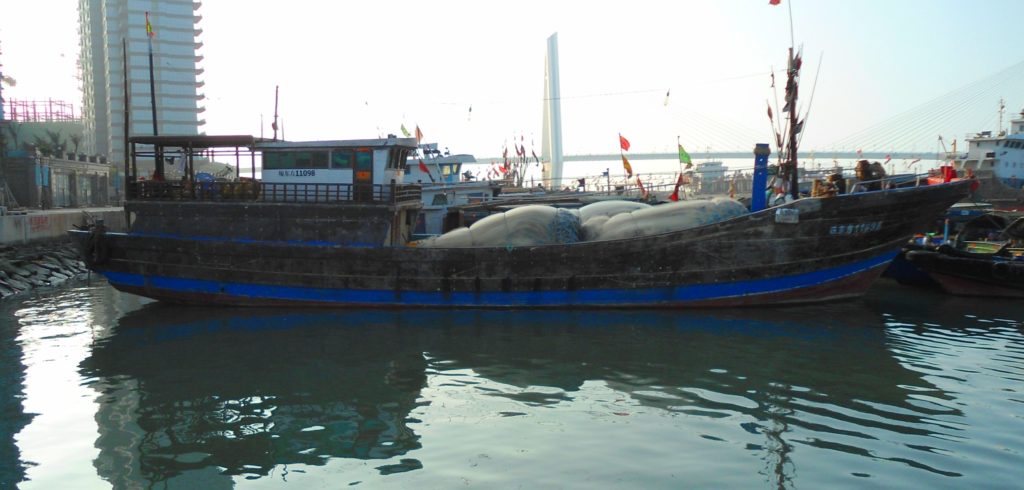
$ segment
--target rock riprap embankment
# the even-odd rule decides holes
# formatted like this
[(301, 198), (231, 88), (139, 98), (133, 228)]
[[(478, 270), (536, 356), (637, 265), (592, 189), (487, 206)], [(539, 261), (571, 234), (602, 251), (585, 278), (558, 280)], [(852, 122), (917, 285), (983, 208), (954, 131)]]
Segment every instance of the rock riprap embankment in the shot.
[(4, 298), (34, 289), (59, 285), (70, 279), (86, 274), (87, 268), (72, 245), (66, 242), (57, 242), (0, 247), (0, 297)]

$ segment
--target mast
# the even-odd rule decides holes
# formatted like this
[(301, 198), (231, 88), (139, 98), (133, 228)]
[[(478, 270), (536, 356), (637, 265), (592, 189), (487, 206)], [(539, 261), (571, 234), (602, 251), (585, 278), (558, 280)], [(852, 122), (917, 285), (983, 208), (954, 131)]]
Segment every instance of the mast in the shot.
[(789, 116), (789, 121), (787, 149), (787, 167), (791, 198), (799, 199), (797, 160), (797, 153), (798, 141), (797, 134), (800, 130), (799, 126), (797, 106), (799, 78), (799, 70), (802, 62), (799, 55), (794, 52), (794, 47), (790, 46), (789, 51), (786, 92), (786, 105), (784, 111), (788, 108)]
[(126, 39), (122, 37), (123, 79), (123, 96), (124, 100), (123, 123), (124, 161), (124, 174), (125, 184), (124, 189), (127, 189), (128, 180), (130, 174), (133, 181), (137, 177), (134, 173), (129, 171), (129, 146), (130, 124), (130, 81), (128, 67), (128, 56), (126, 44)]
[[(148, 39), (148, 65), (151, 102), (152, 127), (154, 136), (158, 135), (155, 82), (153, 56), (153, 45), (152, 41), (155, 34), (152, 27), (149, 16), (149, 11), (145, 12), (147, 37)], [(158, 148), (155, 156), (154, 175), (154, 179), (160, 180), (164, 180), (164, 163), (161, 148)]]

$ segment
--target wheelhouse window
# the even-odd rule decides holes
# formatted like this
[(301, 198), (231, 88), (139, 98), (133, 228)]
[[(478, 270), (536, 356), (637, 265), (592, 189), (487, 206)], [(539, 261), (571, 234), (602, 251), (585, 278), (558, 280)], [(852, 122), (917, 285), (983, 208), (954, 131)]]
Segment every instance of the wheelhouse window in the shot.
[(334, 150), (331, 154), (331, 169), (352, 169), (355, 157), (355, 152), (352, 150)]
[(405, 166), (408, 155), (408, 150), (397, 148), (391, 148), (388, 154), (387, 168), (394, 169), (404, 168)]
[(373, 167), (373, 155), (370, 149), (361, 148), (355, 151), (355, 167), (357, 171), (371, 171)]
[(326, 169), (328, 161), (328, 151), (269, 151), (263, 153), (263, 165), (264, 169), (272, 170), (279, 169)]

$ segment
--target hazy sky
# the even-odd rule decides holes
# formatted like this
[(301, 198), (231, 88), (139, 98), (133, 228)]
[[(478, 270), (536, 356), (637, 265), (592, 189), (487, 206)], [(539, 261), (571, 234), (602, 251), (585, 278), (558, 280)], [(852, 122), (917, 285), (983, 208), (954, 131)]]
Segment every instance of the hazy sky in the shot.
[[(559, 39), (564, 148), (567, 154), (616, 153), (620, 131), (632, 141), (634, 151), (674, 151), (677, 135), (690, 150), (751, 148), (755, 142), (770, 139), (765, 104), (771, 98), (769, 71), (784, 66), (790, 40), (789, 5), (770, 6), (768, 0), (564, 2), (524, 0), (514, 2), (394, 0), (385, 2), (204, 0), (201, 9), (206, 132), (260, 134), (260, 118), (269, 137), (275, 84), (281, 86), (280, 111), (287, 139), (361, 138), (419, 125), (427, 139), (457, 151), (489, 156), (500, 154), (504, 142), (523, 135), (528, 149), (533, 138), (539, 151), (546, 37), (557, 31)], [(1015, 48), (1024, 16), (1024, 0), (792, 0), (796, 42), (803, 45), (805, 61), (802, 100), (808, 104), (820, 62), (820, 71), (803, 148), (826, 148), (856, 132), (1021, 61)], [(75, 66), (78, 49), (76, 0), (4, 0), (0, 21), (3, 71), (19, 83), (4, 92), (8, 98), (73, 100), (80, 105)], [(1024, 93), (1005, 93), (1009, 116), (1018, 113), (1024, 103)], [(975, 103), (995, 124), (998, 95)], [(949, 128), (950, 135), (993, 128)]]

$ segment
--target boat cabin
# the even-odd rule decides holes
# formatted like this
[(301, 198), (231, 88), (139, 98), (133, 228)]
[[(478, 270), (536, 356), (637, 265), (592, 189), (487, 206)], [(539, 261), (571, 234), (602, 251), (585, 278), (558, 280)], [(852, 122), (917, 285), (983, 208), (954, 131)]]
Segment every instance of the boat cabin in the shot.
[(434, 184), (448, 185), (470, 180), (472, 174), (469, 174), (469, 178), (462, 173), (463, 164), (476, 162), (475, 156), (468, 154), (452, 154), (446, 150), (442, 153), (438, 148), (437, 143), (427, 143), (419, 145), (418, 152), (410, 155), (405, 174), (405, 182), (427, 185)]
[(352, 185), (353, 199), (357, 201), (373, 201), (373, 188), (403, 182), (407, 156), (415, 149), (415, 140), (408, 138), (402, 139), (391, 137), (387, 139), (315, 141), (301, 142), (277, 141), (255, 143), (253, 149), (262, 153), (262, 182), (283, 190), (287, 186), (298, 188), (311, 184), (336, 185)]
[[(413, 138), (396, 138), (293, 142), (256, 139), (250, 136), (187, 136), (141, 136), (129, 138), (131, 159), (125, 166), (127, 196), (126, 209), (131, 230), (140, 233), (158, 233), (168, 236), (198, 234), (202, 236), (237, 240), (294, 241), (328, 244), (402, 245), (408, 240), (421, 208), (421, 186), (404, 184), (405, 161), (417, 147)], [(195, 164), (200, 158), (234, 163), (235, 178), (214, 179), (195, 172)], [(181, 180), (164, 180), (163, 163), (174, 161), (183, 165)], [(156, 168), (149, 179), (139, 176), (138, 163), (148, 159)], [(195, 215), (209, 217), (201, 222), (195, 220)]]

